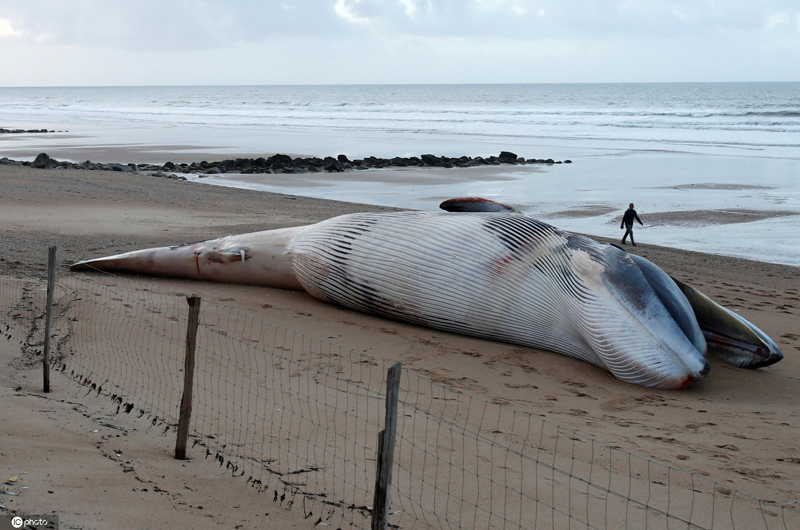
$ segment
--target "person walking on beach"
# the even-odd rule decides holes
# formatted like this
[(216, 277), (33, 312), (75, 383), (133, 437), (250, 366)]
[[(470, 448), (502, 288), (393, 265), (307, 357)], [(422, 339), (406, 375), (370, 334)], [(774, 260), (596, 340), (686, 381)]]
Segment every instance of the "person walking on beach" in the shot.
[(626, 238), (630, 235), (631, 242), (633, 246), (636, 246), (633, 235), (633, 226), (634, 220), (638, 221), (641, 226), (643, 226), (643, 224), (639, 218), (634, 208), (634, 204), (630, 202), (629, 209), (625, 211), (621, 225), (621, 230), (623, 227), (627, 229), (622, 239), (621, 243), (626, 245)]

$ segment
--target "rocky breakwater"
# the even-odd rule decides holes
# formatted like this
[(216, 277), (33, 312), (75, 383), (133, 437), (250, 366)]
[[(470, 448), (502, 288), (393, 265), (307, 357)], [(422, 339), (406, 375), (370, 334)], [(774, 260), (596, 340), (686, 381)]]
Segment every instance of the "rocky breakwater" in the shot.
[(30, 129), (32, 130), (14, 129), (0, 128), (0, 134), (10, 134), (33, 133), (46, 133), (57, 132), (55, 131), (50, 131), (46, 129)]
[(135, 164), (109, 163), (97, 163), (89, 161), (76, 163), (67, 161), (59, 161), (49, 156), (45, 153), (40, 153), (32, 162), (13, 160), (6, 157), (0, 158), (0, 165), (27, 166), (38, 169), (94, 170), (107, 171), (115, 171), (133, 173), (137, 173), (143, 170), (160, 170), (163, 166), (157, 165), (145, 164), (139, 165)]
[(337, 172), (376, 169), (415, 167), (428, 168), (464, 168), (490, 165), (513, 164), (551, 164), (572, 163), (568, 160), (558, 162), (551, 159), (526, 159), (504, 150), (500, 155), (485, 158), (464, 156), (457, 158), (427, 154), (410, 157), (379, 158), (374, 156), (351, 160), (345, 155), (341, 154), (336, 157), (291, 157), (287, 155), (278, 154), (265, 158), (241, 158), (212, 162), (205, 162), (186, 164), (174, 164), (170, 162), (159, 168), (163, 171), (209, 174), (232, 173), (248, 174), (259, 173), (292, 173), (299, 174), (306, 173)]
[(420, 156), (387, 158), (369, 157), (351, 160), (345, 155), (341, 154), (336, 157), (294, 157), (278, 154), (265, 158), (240, 158), (211, 162), (206, 161), (178, 164), (171, 162), (162, 165), (148, 164), (97, 163), (89, 161), (78, 163), (56, 160), (44, 153), (39, 154), (33, 162), (22, 162), (1, 158), (0, 164), (27, 165), (35, 168), (50, 169), (66, 169), (99, 170), (129, 172), (155, 172), (159, 176), (180, 178), (179, 174), (196, 174), (207, 175), (227, 173), (249, 174), (260, 173), (290, 173), (299, 174), (306, 173), (337, 172), (376, 169), (415, 167), (424, 168), (465, 168), (494, 165), (569, 164), (571, 160), (557, 161), (550, 159), (526, 159), (508, 151), (502, 151), (499, 156), (481, 157), (464, 156), (456, 158), (426, 154)]

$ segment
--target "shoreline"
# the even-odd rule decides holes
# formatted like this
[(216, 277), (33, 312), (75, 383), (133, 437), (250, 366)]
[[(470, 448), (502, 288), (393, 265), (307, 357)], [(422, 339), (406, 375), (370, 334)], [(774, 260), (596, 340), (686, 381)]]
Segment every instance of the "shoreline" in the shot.
[[(616, 174), (623, 167), (634, 174), (651, 166), (653, 161), (632, 160), (622, 166), (616, 161), (609, 168), (592, 160), (581, 160), (577, 165), (539, 159), (505, 158), (451, 158), (426, 155), (428, 162), (418, 157), (386, 159), (372, 158), (350, 160), (344, 155), (323, 158), (291, 155), (272, 155), (266, 158), (227, 158), (213, 162), (195, 161), (200, 158), (214, 160), (211, 156), (193, 156), (191, 162), (155, 164), (91, 163), (76, 164), (55, 160), (40, 153), (39, 167), (76, 170), (88, 168), (188, 180), (222, 186), (411, 209), (436, 210), (441, 201), (458, 196), (482, 196), (513, 205), (527, 214), (565, 230), (611, 240), (615, 239), (622, 210), (614, 199), (620, 177), (599, 186), (595, 181), (604, 181), (609, 170)], [(797, 238), (793, 227), (800, 212), (793, 205), (791, 189), (786, 200), (775, 200), (772, 187), (733, 178), (725, 182), (689, 182), (667, 178), (668, 185), (641, 186), (630, 191), (646, 226), (637, 228), (637, 240), (657, 245), (800, 267), (800, 256), (792, 242)], [(129, 159), (136, 146), (116, 146), (119, 161)], [(29, 167), (35, 163), (1, 158), (0, 165)], [(554, 179), (568, 184), (564, 193), (557, 193), (551, 184)], [(660, 201), (663, 194), (671, 194), (672, 200)], [(759, 194), (757, 199), (745, 198), (754, 193)], [(702, 207), (686, 208), (696, 203)]]
[[(544, 417), (549, 422), (655, 461), (704, 475), (731, 489), (791, 507), (800, 499), (800, 268), (641, 244), (627, 249), (654, 262), (668, 273), (703, 292), (764, 329), (784, 351), (785, 359), (769, 369), (741, 370), (711, 358), (712, 372), (704, 379), (682, 391), (662, 391), (621, 383), (592, 365), (552, 353), (465, 337), (367, 316), (315, 300), (304, 293), (240, 285), (130, 277), (141, 283), (176, 292), (190, 292), (322, 340), (393, 361), (435, 382), (516, 410)], [(71, 262), (145, 247), (179, 244), (232, 234), (307, 224), (345, 213), (397, 209), (217, 186), (197, 186), (193, 182), (108, 171), (35, 170), (28, 167), (0, 166), (0, 226), (5, 254), (0, 259), (0, 276), (42, 279), (46, 275), (47, 246), (58, 245), (58, 274), (79, 274), (66, 270)], [(35, 383), (38, 372), (5, 366), (3, 388), (24, 388), (0, 395), (3, 402), (21, 403), (13, 421), (23, 421), (33, 429), (41, 427), (49, 433), (49, 443), (30, 444), (31, 429), (8, 434), (14, 444), (4, 444), (0, 464), (15, 473), (31, 470), (23, 479), (37, 486), (24, 496), (15, 498), (15, 506), (36, 514), (57, 505), (62, 522), (84, 525), (99, 508), (94, 503), (102, 491), (112, 491), (114, 478), (126, 477), (121, 464), (82, 487), (84, 495), (76, 496), (63, 486), (55, 494), (42, 494), (54, 469), (42, 470), (24, 463), (39, 456), (43, 462), (56, 442), (72, 443), (80, 450), (75, 458), (53, 463), (61, 477), (77, 477), (95, 461), (107, 463), (110, 443), (120, 443), (138, 474), (165, 491), (179, 490), (185, 484), (211, 499), (220, 487), (231, 493), (249, 490), (244, 481), (227, 477), (204, 490), (216, 468), (193, 463), (194, 479), (176, 485), (156, 471), (166, 456), (160, 434), (129, 426), (119, 442), (107, 442), (104, 449), (92, 450), (93, 440), (86, 436), (69, 439), (66, 426), (86, 417), (68, 407), (55, 414), (43, 413)], [(165, 517), (185, 512), (174, 497), (147, 508), (147, 498), (124, 487), (102, 509), (124, 521), (119, 514), (130, 505)], [(202, 513), (220, 525), (239, 519), (240, 502), (220, 499)], [(57, 400), (78, 401), (60, 375), (54, 381)], [(262, 513), (278, 510), (262, 495)], [(110, 417), (98, 403), (92, 418)], [(311, 527), (313, 522), (299, 519), (295, 528)]]

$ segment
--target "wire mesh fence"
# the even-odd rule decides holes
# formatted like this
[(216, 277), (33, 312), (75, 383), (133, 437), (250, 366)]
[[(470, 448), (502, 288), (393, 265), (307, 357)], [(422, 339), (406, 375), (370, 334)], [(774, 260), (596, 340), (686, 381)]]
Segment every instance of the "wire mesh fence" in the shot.
[[(391, 492), (390, 525), (397, 528), (647, 529), (800, 529), (800, 511), (751, 498), (709, 478), (688, 473), (598, 442), (535, 416), (456, 391), (407, 370), (401, 377), (396, 451)], [(235, 308), (202, 301), (197, 342), (190, 450), (204, 455), (273, 499), (301, 508), (308, 519), (338, 527), (370, 527), (379, 430), (383, 429), (387, 361), (340, 347), (270, 323)], [(185, 293), (169, 292), (146, 280), (106, 275), (69, 275), (57, 281), (52, 360), (55, 369), (87, 388), (87, 394), (111, 398), (119, 413), (136, 413), (169, 431), (177, 425), (182, 388), (188, 307)], [(45, 283), (27, 279), (1, 278), (2, 328), (34, 358), (40, 355)]]

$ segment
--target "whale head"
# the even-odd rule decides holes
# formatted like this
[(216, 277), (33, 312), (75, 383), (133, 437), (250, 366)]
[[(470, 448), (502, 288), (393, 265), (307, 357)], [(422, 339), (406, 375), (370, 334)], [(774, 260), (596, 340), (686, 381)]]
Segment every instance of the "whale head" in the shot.
[(668, 389), (681, 389), (702, 378), (709, 372), (710, 366), (705, 358), (707, 344), (690, 304), (673, 280), (662, 270), (647, 260), (631, 255), (621, 249), (580, 236), (569, 234), (567, 246), (572, 249), (570, 264), (579, 281), (580, 287), (571, 294), (576, 303), (572, 304), (573, 322), (581, 331), (582, 336), (597, 358), (588, 360), (606, 367), (617, 379), (649, 387)]

